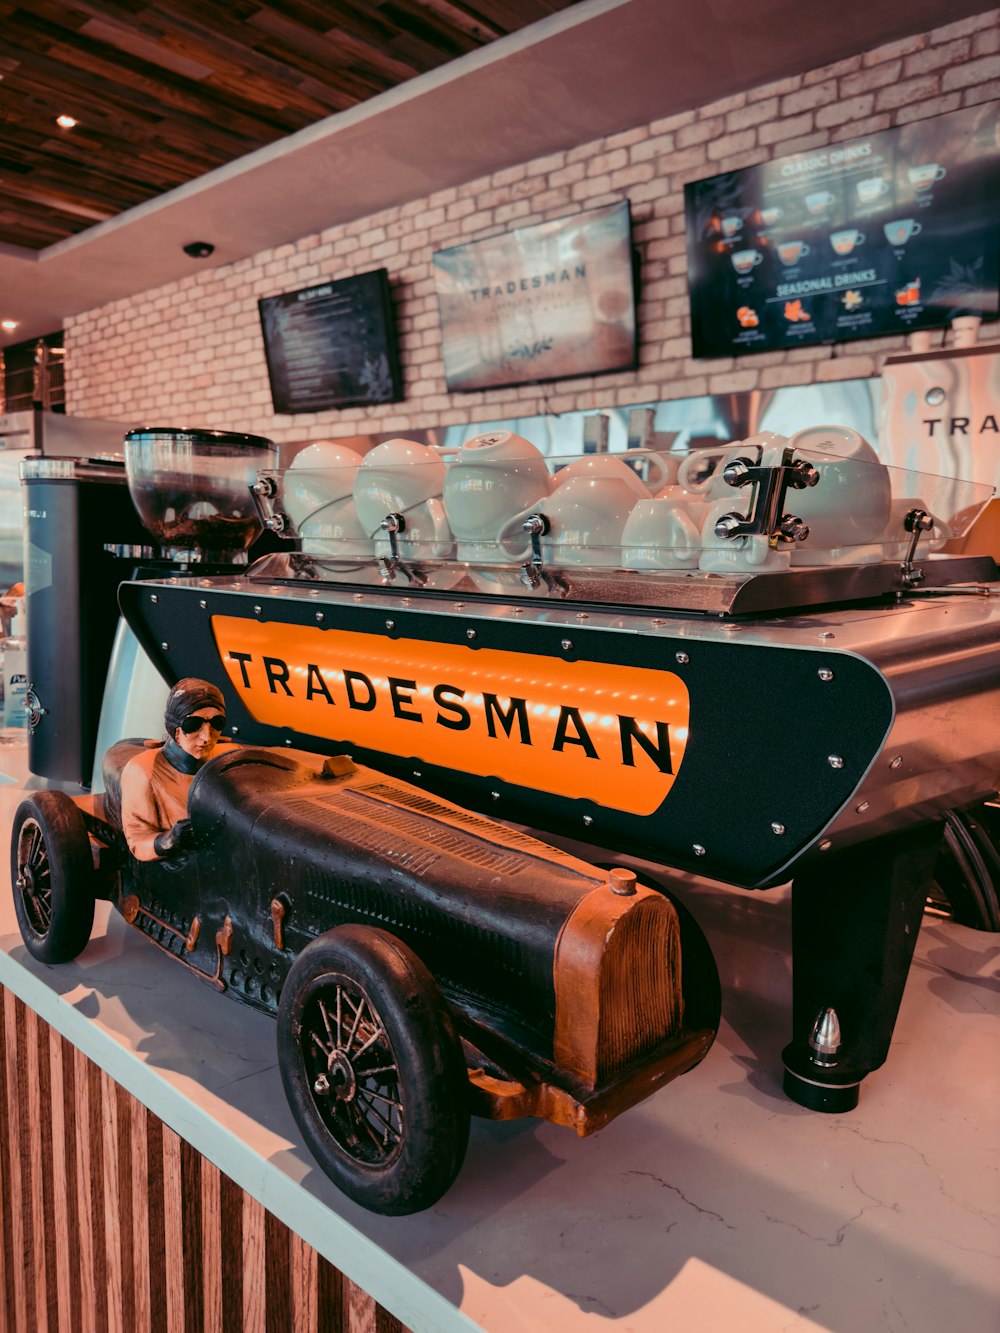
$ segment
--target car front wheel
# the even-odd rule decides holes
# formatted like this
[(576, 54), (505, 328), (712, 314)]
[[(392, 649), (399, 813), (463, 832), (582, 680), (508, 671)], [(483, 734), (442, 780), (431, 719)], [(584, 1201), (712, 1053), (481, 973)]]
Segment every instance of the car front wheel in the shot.
[(278, 1058), (286, 1096), (308, 1147), (335, 1184), (352, 1199), (375, 1212), (393, 1215), (410, 1214), (433, 1205), (453, 1183), (464, 1158), (469, 1132), (469, 1110), (465, 1059), (452, 1019), (433, 978), (411, 949), (386, 931), (355, 925), (338, 927), (314, 940), (298, 957), (283, 988), (278, 1017)]
[(87, 945), (93, 925), (95, 903), (93, 859), (90, 842), (80, 810), (64, 792), (43, 790), (22, 801), (14, 817), (11, 847), (11, 877), (16, 915), (24, 943), (31, 954), (44, 963), (63, 963), (75, 958)]

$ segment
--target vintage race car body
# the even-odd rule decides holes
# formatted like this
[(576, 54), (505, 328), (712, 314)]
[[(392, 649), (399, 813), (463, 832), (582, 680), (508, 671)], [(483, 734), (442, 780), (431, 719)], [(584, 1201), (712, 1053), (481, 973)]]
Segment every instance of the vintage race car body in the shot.
[[(51, 791), (24, 802), (15, 822), (12, 867), (19, 918), (28, 948), (50, 962), (72, 956), (87, 942), (89, 923), (56, 937), (60, 910), (77, 908), (84, 862), (93, 858), (92, 896), (110, 898), (130, 925), (217, 990), (278, 1016), (282, 1077), (308, 1143), (335, 1181), (361, 1201), (383, 1211), (413, 1211), (444, 1192), (460, 1165), (469, 1111), (497, 1118), (535, 1113), (588, 1134), (704, 1057), (719, 1021), (719, 981), (707, 944), (684, 909), (625, 870), (606, 870), (346, 758), (237, 747), (224, 750), (197, 774), (188, 797), (193, 845), (176, 857), (144, 863), (131, 857), (121, 832), (121, 773), (128, 760), (152, 742), (124, 741), (110, 749), (104, 763), (105, 794), (75, 801)], [(414, 1121), (403, 1093), (378, 1081), (390, 1065), (400, 1086), (409, 1046), (422, 1047), (430, 1065), (444, 1048), (453, 1067), (440, 1098), (460, 1120), (449, 1129), (439, 1106), (428, 1119), (437, 1136), (459, 1138), (431, 1187), (389, 1184), (371, 1196), (366, 1176), (381, 1174), (404, 1134), (393, 1117)], [(337, 1116), (357, 1112), (370, 1074), (370, 1096), (396, 1109), (377, 1129), (390, 1143), (361, 1151), (361, 1186), (339, 1174), (338, 1154), (356, 1158), (360, 1150)], [(402, 957), (419, 983), (403, 977), (400, 1031), (383, 1014), (397, 999), (373, 994)], [(343, 941), (376, 951), (352, 969), (338, 954), (309, 971), (318, 950)], [(408, 1032), (407, 1005), (431, 1014), (420, 1031)], [(408, 1105), (419, 1099), (434, 1070), (415, 1074)], [(384, 1064), (374, 1068), (362, 1052), (385, 1048)], [(61, 880), (57, 862), (74, 870)]]

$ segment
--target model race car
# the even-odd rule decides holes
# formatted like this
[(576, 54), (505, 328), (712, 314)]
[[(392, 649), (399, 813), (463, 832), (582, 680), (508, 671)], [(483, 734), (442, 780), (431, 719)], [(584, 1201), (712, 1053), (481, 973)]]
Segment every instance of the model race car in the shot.
[(86, 948), (98, 899), (109, 899), (129, 924), (208, 985), (276, 1017), (279, 1066), (288, 1101), (306, 1143), (325, 1172), (351, 1199), (381, 1214), (409, 1214), (435, 1203), (454, 1182), (464, 1159), (471, 1113), (499, 1119), (536, 1115), (588, 1134), (704, 1058), (719, 1026), (719, 978), (705, 938), (683, 906), (623, 868), (603, 868), (346, 758), (250, 748), (228, 749), (204, 765), (189, 790), (192, 847), (172, 860), (136, 861), (121, 833), (121, 770), (149, 741), (122, 741), (104, 757), (104, 794), (77, 798), (55, 790), (33, 793), (19, 805), (12, 831), (12, 882), (18, 922), (27, 950), (44, 964), (67, 962)]

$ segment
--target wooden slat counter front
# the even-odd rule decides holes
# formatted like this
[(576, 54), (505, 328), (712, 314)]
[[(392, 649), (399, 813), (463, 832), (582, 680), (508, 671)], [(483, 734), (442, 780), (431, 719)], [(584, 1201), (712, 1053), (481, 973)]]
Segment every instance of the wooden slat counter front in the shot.
[(356, 1333), (405, 1333), (403, 1325), (173, 1131), (7, 989), (3, 989), (0, 1039), (0, 1188), (4, 1202), (0, 1269), (3, 1285), (2, 1327), (10, 1333), (74, 1330), (186, 1331), (281, 1330)]

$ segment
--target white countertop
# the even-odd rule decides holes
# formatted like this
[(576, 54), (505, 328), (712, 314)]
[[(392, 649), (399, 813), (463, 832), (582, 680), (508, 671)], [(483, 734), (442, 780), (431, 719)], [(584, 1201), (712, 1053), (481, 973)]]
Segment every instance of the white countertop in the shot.
[[(474, 1120), (468, 1156), (455, 1186), (435, 1208), (410, 1218), (379, 1218), (350, 1203), (324, 1176), (300, 1141), (277, 1074), (273, 1021), (220, 996), (160, 954), (101, 903), (89, 948), (74, 963), (48, 968), (31, 959), (19, 938), (9, 893), (0, 893), (0, 981), (416, 1333), (482, 1328), (489, 1333), (634, 1333), (805, 1330), (994, 1333), (1000, 1304), (1000, 1174), (1000, 1063), (997, 1059), (1000, 938), (928, 917), (923, 924), (888, 1063), (863, 1083), (859, 1109), (845, 1116), (808, 1113), (782, 1095), (780, 1051), (790, 1036), (790, 898), (787, 889), (754, 894), (688, 880), (682, 896), (709, 936), (722, 974), (725, 1018), (706, 1061), (588, 1140), (534, 1119), (497, 1125)], [(46, 784), (27, 777), (24, 747), (0, 746), (0, 817), (4, 846), (22, 788)]]

